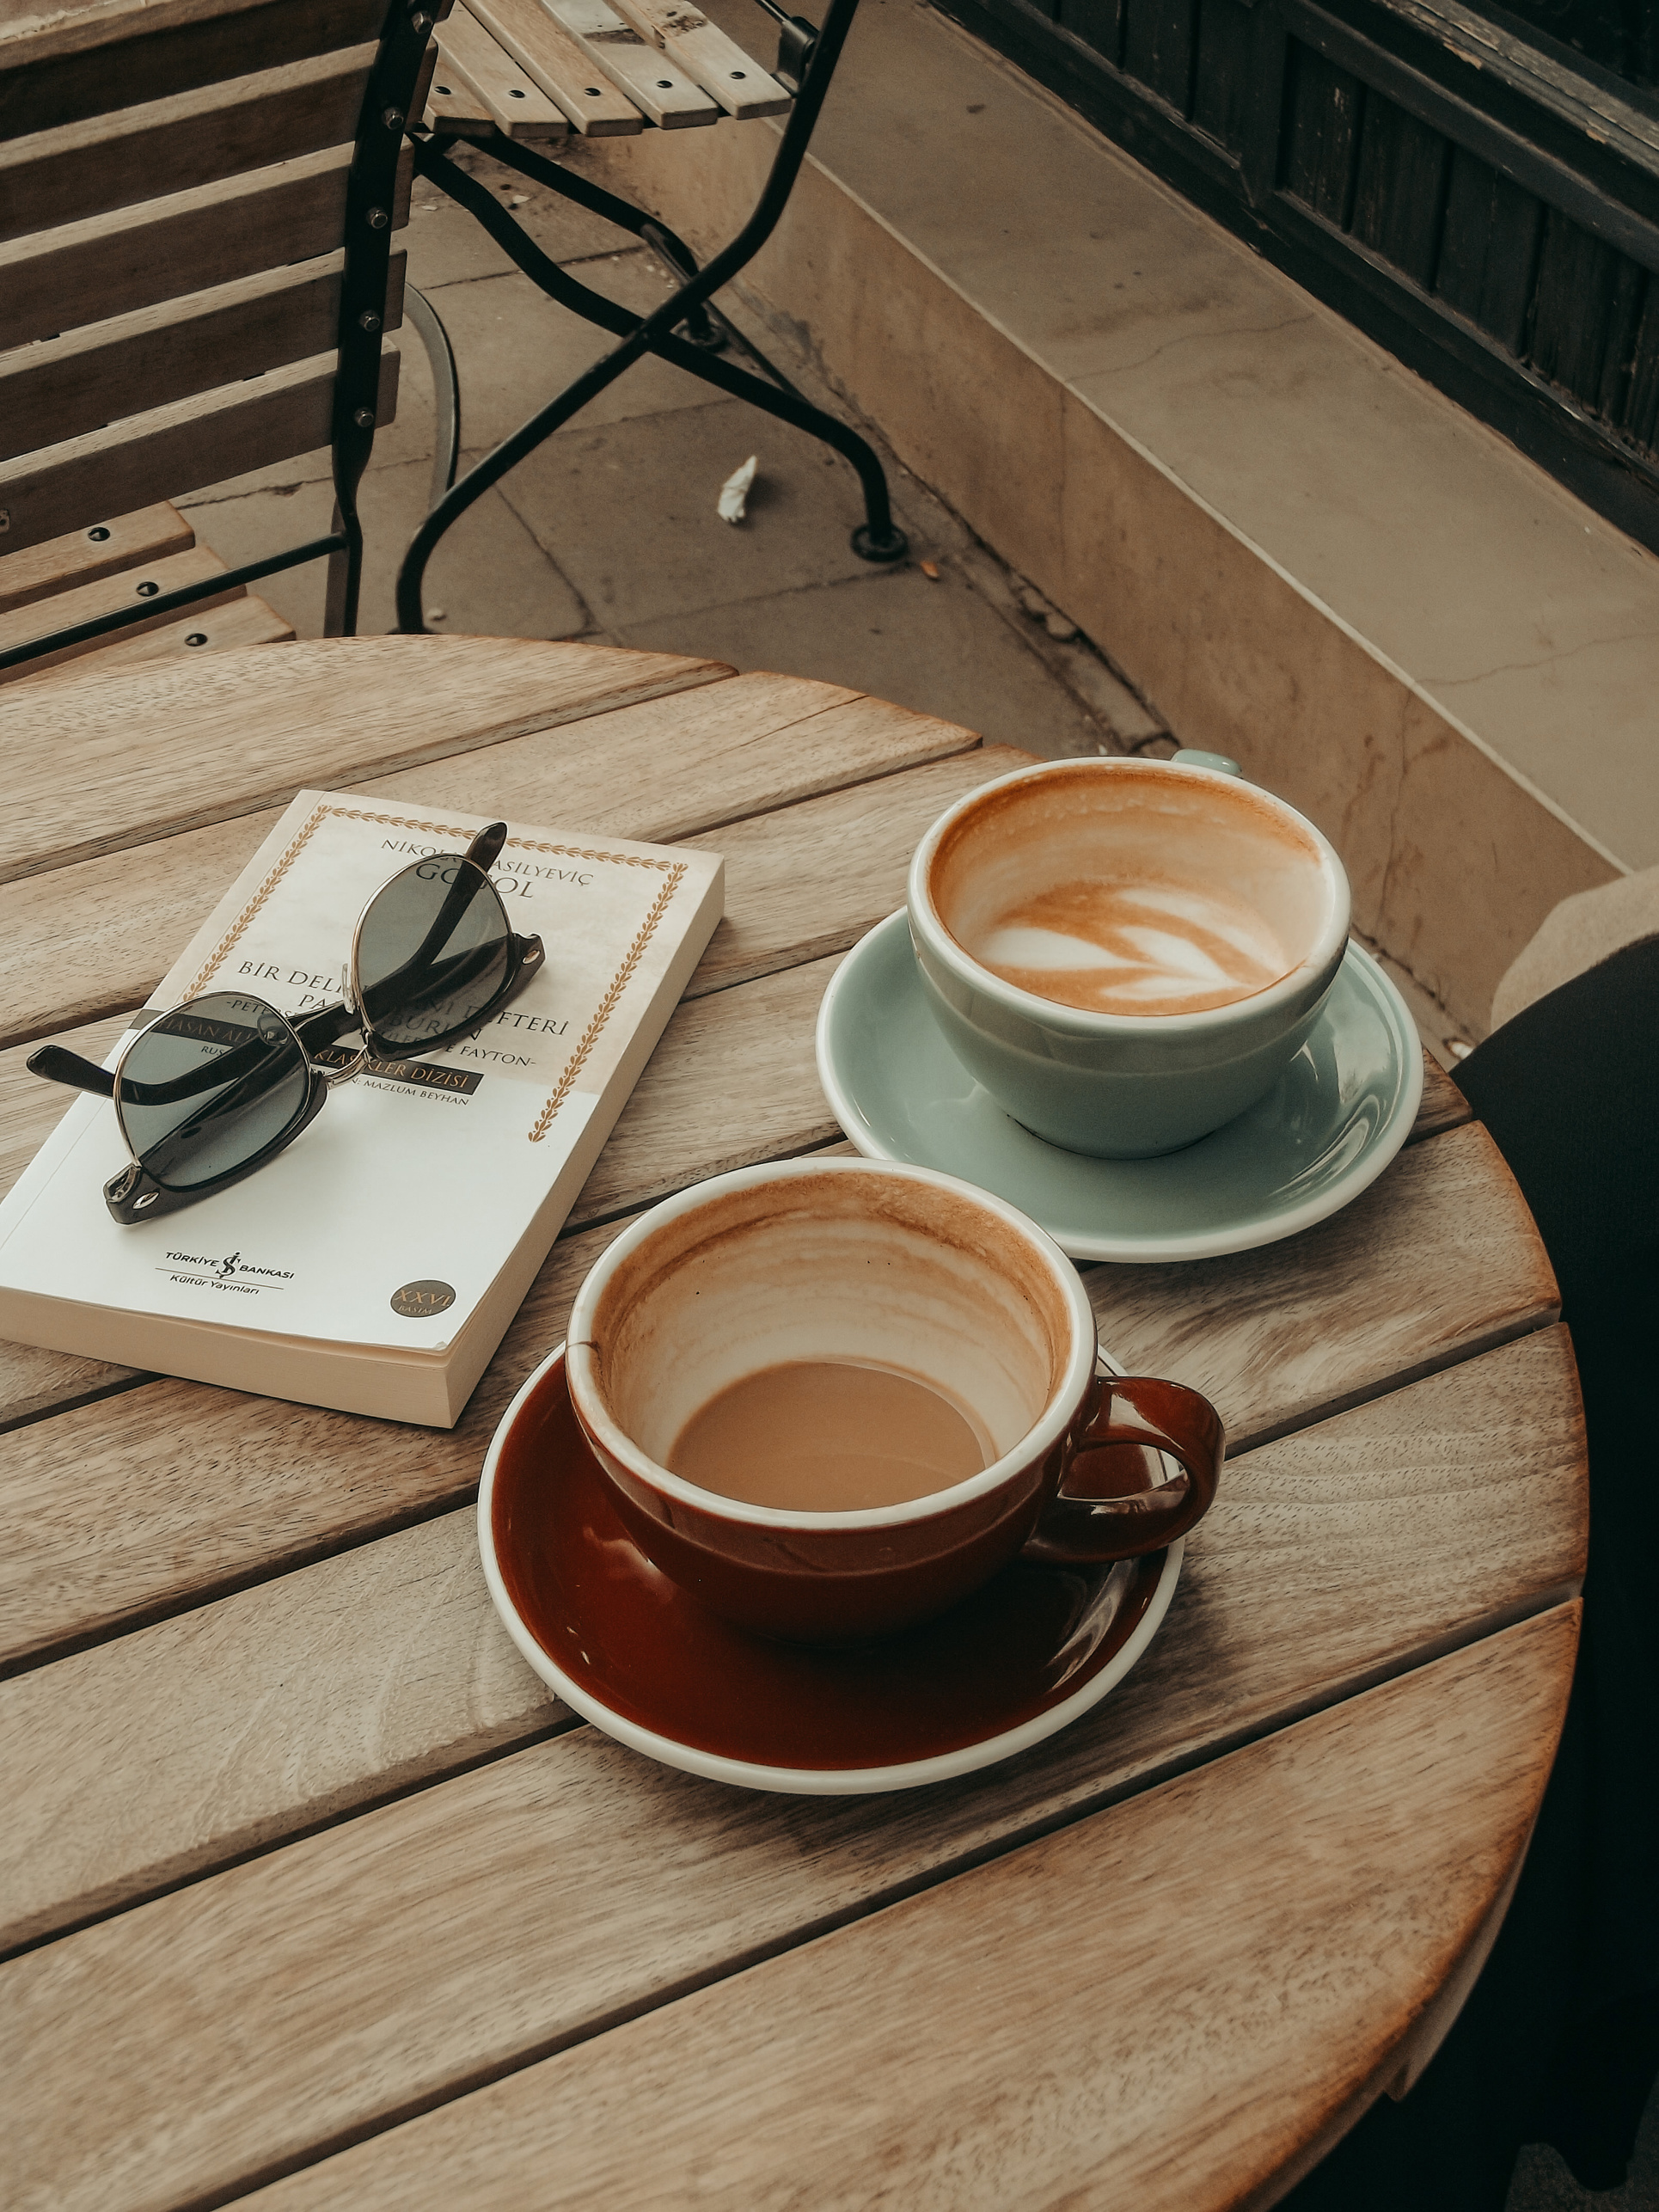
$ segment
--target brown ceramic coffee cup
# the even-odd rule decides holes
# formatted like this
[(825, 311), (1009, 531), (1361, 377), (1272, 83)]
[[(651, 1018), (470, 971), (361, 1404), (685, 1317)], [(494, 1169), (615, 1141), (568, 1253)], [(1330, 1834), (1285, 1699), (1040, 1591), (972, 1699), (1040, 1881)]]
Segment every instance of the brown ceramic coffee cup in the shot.
[[(836, 1158), (772, 1163), (711, 1180), (652, 1210), (613, 1243), (584, 1283), (571, 1317), (566, 1366), (572, 1404), (630, 1535), (665, 1576), (726, 1618), (767, 1635), (815, 1643), (883, 1635), (946, 1610), (1019, 1554), (1049, 1563), (1098, 1563), (1165, 1547), (1191, 1529), (1213, 1501), (1222, 1455), (1222, 1425), (1209, 1401), (1174, 1382), (1100, 1373), (1093, 1313), (1076, 1270), (1043, 1230), (1007, 1203), (947, 1176), (909, 1165)], [(983, 1469), (926, 1494), (855, 1510), (789, 1509), (752, 1503), (684, 1480), (663, 1463), (697, 1410), (741, 1378), (805, 1360), (912, 1376), (962, 1412), (983, 1442)], [(1179, 1463), (1166, 1480), (1158, 1454)], [(793, 1449), (786, 1424), (775, 1449)]]

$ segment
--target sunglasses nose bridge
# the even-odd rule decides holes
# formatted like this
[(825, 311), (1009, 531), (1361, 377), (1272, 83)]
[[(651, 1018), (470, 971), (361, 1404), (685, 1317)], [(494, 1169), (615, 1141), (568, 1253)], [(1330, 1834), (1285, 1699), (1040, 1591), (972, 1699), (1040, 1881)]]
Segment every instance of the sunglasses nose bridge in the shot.
[(361, 1072), (370, 1056), (366, 1044), (364, 1048), (352, 1056), (341, 1066), (334, 1067), (308, 1057), (308, 1065), (314, 1073), (321, 1076), (330, 1089), (350, 1081)]

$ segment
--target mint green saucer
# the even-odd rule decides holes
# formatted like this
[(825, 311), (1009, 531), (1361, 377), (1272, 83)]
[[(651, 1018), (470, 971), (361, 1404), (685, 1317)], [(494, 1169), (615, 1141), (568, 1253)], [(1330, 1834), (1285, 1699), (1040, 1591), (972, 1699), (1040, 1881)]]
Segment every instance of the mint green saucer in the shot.
[(1403, 1144), (1420, 1106), (1423, 1075), (1421, 1044), (1401, 997), (1373, 959), (1351, 943), (1315, 1029), (1267, 1097), (1229, 1124), (1178, 1153), (1138, 1161), (1107, 1161), (1066, 1152), (1042, 1141), (1007, 1117), (954, 1057), (927, 1008), (915, 965), (904, 911), (877, 925), (848, 955), (825, 993), (817, 1023), (817, 1060), (824, 1092), (844, 1131), (865, 1156), (914, 1162), (955, 1174), (1014, 1204), (1047, 1229), (1074, 1259), (1145, 1262), (1202, 1258), (1246, 1250), (1293, 1235), (1341, 1209), (1374, 1181)]

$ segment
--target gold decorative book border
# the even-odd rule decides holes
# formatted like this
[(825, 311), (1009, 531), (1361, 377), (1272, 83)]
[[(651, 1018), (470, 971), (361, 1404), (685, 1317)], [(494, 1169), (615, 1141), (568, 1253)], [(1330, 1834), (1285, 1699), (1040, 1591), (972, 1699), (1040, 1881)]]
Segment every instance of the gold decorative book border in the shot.
[[(688, 868), (684, 862), (510, 836), (506, 847), (547, 855), (662, 872), (667, 877), (550, 1096), (529, 1133), (530, 1143), (543, 1140), (632, 978)], [(196, 997), (217, 972), (324, 820), (333, 818), (469, 839), (477, 833), (464, 827), (324, 804), (317, 806), (215, 948), (184, 996)]]
[[(562, 1073), (558, 1084), (529, 1135), (534, 1143), (542, 1140), (619, 1001), (686, 872), (685, 863), (652, 861), (642, 863), (668, 871), (669, 879), (660, 891), (587, 1029)], [(594, 854), (574, 856), (627, 860), (634, 856)]]

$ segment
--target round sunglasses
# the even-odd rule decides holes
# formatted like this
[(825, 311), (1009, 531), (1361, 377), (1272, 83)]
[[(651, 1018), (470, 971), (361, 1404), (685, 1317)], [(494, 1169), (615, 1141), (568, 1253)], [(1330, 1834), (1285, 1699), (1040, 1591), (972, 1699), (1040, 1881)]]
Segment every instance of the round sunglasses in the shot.
[[(103, 1186), (110, 1215), (124, 1226), (173, 1212), (228, 1187), (264, 1166), (309, 1126), (334, 1084), (351, 1079), (371, 1059), (396, 1063), (443, 1047), (484, 1022), (541, 967), (545, 956), (541, 938), (515, 935), (488, 872), (507, 838), (505, 822), (482, 830), (464, 854), (434, 854), (402, 868), (367, 902), (354, 931), (346, 999), (293, 1017), (242, 991), (209, 992), (148, 1020), (109, 1071), (56, 1045), (41, 1047), (26, 1063), (34, 1075), (112, 1099), (132, 1162)], [(364, 1041), (335, 1063), (320, 1057), (355, 1032)]]

